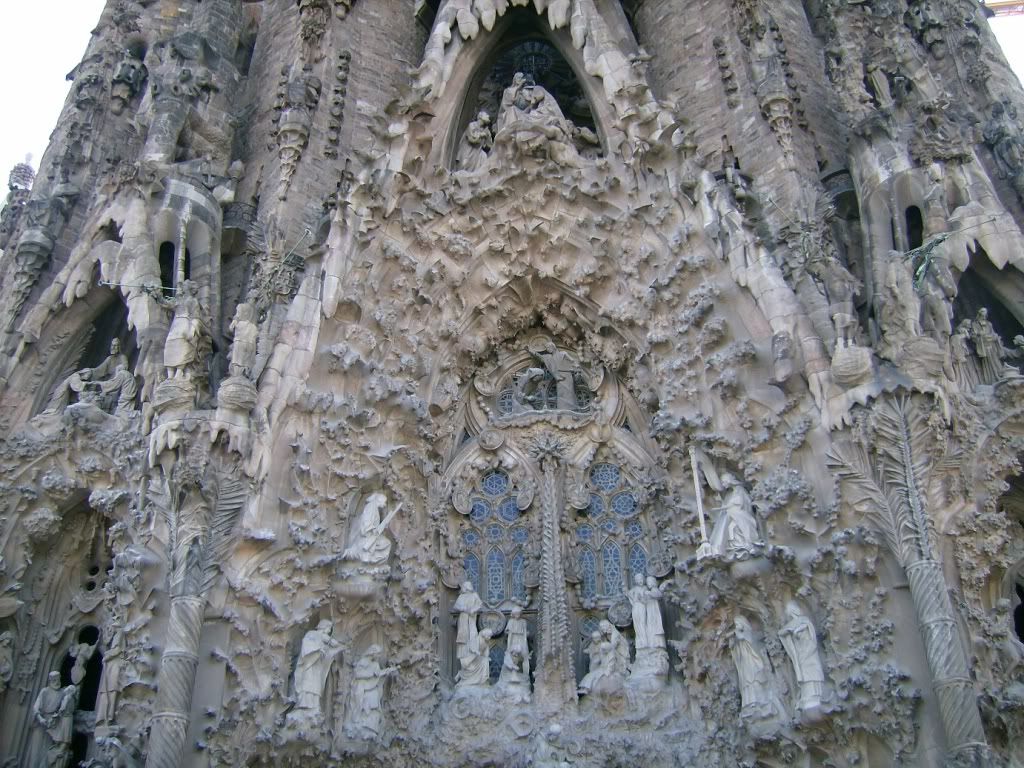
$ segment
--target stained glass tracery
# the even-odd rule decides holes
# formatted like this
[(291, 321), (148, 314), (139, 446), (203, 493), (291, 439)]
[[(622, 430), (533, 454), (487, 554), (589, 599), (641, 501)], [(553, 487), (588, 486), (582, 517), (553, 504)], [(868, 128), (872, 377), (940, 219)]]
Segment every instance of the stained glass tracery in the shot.
[(469, 515), (469, 527), (464, 529), (461, 538), (464, 550), (463, 564), (467, 579), (471, 581), (481, 598), (487, 606), (498, 607), (509, 598), (526, 601), (526, 556), (524, 550), (530, 539), (530, 533), (519, 508), (516, 492), (509, 475), (500, 468), (486, 472), (480, 479), (475, 496), (472, 497)]
[(622, 467), (606, 461), (593, 464), (588, 475), (592, 491), (589, 504), (581, 513), (576, 525), (577, 558), (581, 597), (588, 600), (616, 598), (624, 593), (636, 573), (646, 574), (648, 557), (643, 541), (644, 528), (639, 516), (640, 508), (639, 501)]

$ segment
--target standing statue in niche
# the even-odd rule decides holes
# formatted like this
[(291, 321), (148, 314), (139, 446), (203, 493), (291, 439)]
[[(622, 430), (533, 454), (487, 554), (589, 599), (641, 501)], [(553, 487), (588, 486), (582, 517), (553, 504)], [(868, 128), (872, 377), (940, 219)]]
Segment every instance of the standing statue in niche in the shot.
[(940, 345), (944, 345), (952, 334), (953, 307), (952, 302), (957, 292), (949, 266), (944, 257), (934, 257), (920, 269), (925, 270), (921, 286), (922, 320), (922, 330), (934, 338)]
[(465, 131), (456, 159), (458, 169), (470, 173), (478, 172), (486, 163), (493, 143), (490, 115), (485, 111), (478, 112), (477, 119), (470, 122)]
[(99, 683), (95, 709), (97, 723), (109, 722), (113, 721), (116, 709), (117, 698), (122, 687), (121, 677), (125, 662), (126, 641), (124, 631), (119, 627), (113, 627), (109, 630), (109, 637), (103, 659), (102, 673)]
[(971, 336), (973, 340), (976, 353), (980, 362), (981, 384), (993, 384), (1004, 377), (1004, 368), (1003, 359), (1005, 351), (1000, 338), (988, 318), (988, 311), (984, 307), (978, 310), (977, 315), (971, 326)]
[(230, 326), (233, 336), (228, 374), (232, 377), (251, 377), (257, 349), (257, 339), (259, 330), (255, 320), (255, 311), (252, 303), (244, 302), (238, 305), (235, 316)]
[(971, 320), (963, 320), (957, 327), (956, 332), (949, 338), (949, 351), (953, 377), (962, 392), (971, 392), (978, 383), (978, 372), (971, 346)]
[(470, 581), (462, 582), (460, 594), (454, 605), (454, 610), (458, 615), (456, 641), (456, 656), (461, 660), (463, 656), (468, 656), (475, 652), (470, 650), (476, 648), (479, 631), (477, 621), (478, 615), (484, 604)]
[(205, 372), (205, 360), (210, 351), (211, 340), (205, 311), (200, 302), (198, 285), (190, 280), (185, 280), (174, 297), (170, 299), (164, 298), (159, 288), (147, 288), (148, 294), (161, 305), (174, 310), (164, 347), (163, 360), (167, 378), (190, 380), (195, 373)]
[(810, 712), (821, 708), (824, 691), (824, 674), (819, 654), (816, 631), (810, 620), (794, 601), (788, 601), (785, 611), (788, 621), (779, 631), (779, 637), (793, 666), (799, 690), (798, 707), (802, 712)]
[(756, 639), (752, 628), (748, 620), (740, 615), (734, 619), (734, 633), (730, 643), (730, 651), (736, 666), (742, 706), (740, 716), (757, 720), (774, 717), (784, 712), (774, 690), (769, 663)]
[(37, 755), (30, 765), (50, 768), (65, 768), (71, 756), (71, 743), (73, 734), (74, 712), (77, 699), (77, 687), (71, 684), (61, 689), (60, 682), (60, 674), (56, 671), (49, 673), (47, 686), (42, 689), (35, 700), (33, 711), (35, 724), (42, 730), (42, 736), (45, 743), (45, 753)]
[(513, 652), (520, 654), (522, 658), (521, 668), (528, 684), (530, 679), (530, 657), (528, 639), (528, 625), (526, 619), (522, 617), (522, 610), (521, 606), (514, 606), (506, 625), (506, 653)]
[(392, 543), (384, 534), (387, 526), (401, 508), (401, 503), (382, 520), (381, 513), (387, 506), (387, 498), (384, 493), (374, 492), (367, 498), (360, 514), (355, 535), (351, 543), (343, 553), (342, 560), (355, 561), (370, 566), (382, 566), (386, 564), (391, 552)]
[(308, 631), (303, 638), (294, 678), (296, 704), (294, 710), (289, 713), (289, 719), (306, 719), (319, 720), (322, 716), (321, 700), (334, 659), (342, 650), (342, 646), (332, 635), (332, 623), (328, 620), (321, 620), (315, 629)]
[(646, 582), (642, 574), (636, 573), (634, 577), (634, 585), (627, 593), (631, 606), (632, 620), (634, 631), (636, 656), (631, 668), (631, 678), (658, 676), (668, 674), (668, 657), (666, 649), (666, 641), (659, 601), (663, 595), (654, 577), (647, 577)]
[(572, 353), (558, 349), (554, 342), (549, 340), (543, 340), (538, 344), (531, 344), (529, 350), (538, 360), (546, 371), (555, 380), (557, 409), (578, 410), (578, 405), (575, 390), (574, 372), (579, 370), (579, 361)]
[(829, 310), (836, 334), (836, 348), (840, 349), (856, 342), (857, 318), (854, 306), (854, 296), (860, 288), (860, 283), (839, 260), (835, 255), (830, 254), (812, 264), (812, 270), (824, 284), (829, 304)]
[(383, 694), (386, 677), (397, 673), (397, 666), (381, 667), (379, 661), (382, 651), (379, 645), (371, 645), (355, 664), (344, 730), (347, 735), (356, 738), (371, 740), (377, 739), (381, 731)]
[(721, 479), (722, 485), (728, 490), (724, 503), (711, 535), (710, 543), (715, 553), (721, 555), (742, 558), (754, 555), (765, 544), (760, 536), (750, 497), (743, 485), (732, 474), (724, 473)]

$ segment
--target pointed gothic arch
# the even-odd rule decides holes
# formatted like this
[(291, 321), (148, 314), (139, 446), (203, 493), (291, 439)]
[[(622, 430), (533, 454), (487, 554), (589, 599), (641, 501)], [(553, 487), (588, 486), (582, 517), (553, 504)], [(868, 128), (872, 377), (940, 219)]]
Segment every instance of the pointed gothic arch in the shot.
[(575, 47), (567, 29), (553, 30), (532, 7), (510, 9), (496, 20), (491, 31), (481, 29), (473, 39), (463, 41), (453, 54), (455, 58), (443, 92), (431, 106), (431, 111), (445, 121), (438, 125), (430, 159), (434, 164), (451, 167), (463, 130), (476, 111), (475, 97), (481, 85), (503, 53), (516, 46), (531, 41), (542, 43), (559, 56), (572, 73), (589, 107), (595, 130), (604, 148), (608, 148), (609, 130), (615, 120), (612, 105), (608, 103), (601, 81), (587, 72), (582, 52)]

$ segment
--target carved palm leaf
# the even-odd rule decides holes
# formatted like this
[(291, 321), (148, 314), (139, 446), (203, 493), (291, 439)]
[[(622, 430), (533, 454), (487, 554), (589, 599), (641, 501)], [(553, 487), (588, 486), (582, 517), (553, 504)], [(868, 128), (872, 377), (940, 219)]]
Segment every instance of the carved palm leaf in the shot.
[(204, 561), (203, 592), (211, 588), (217, 577), (221, 566), (229, 554), (234, 542), (234, 531), (238, 522), (240, 512), (246, 498), (246, 489), (243, 483), (233, 478), (222, 478), (218, 484), (218, 493), (216, 506), (210, 526)]
[(854, 444), (836, 444), (828, 453), (828, 465), (837, 473), (843, 490), (850, 505), (870, 524), (884, 535), (887, 547), (895, 554), (902, 559), (899, 533), (897, 523), (897, 513), (892, 506), (894, 501), (876, 478), (866, 453)]
[(865, 449), (850, 443), (835, 446), (829, 453), (828, 463), (837, 473), (850, 504), (884, 535), (888, 548), (905, 564), (927, 556), (929, 551), (925, 499), (932, 463), (930, 446), (931, 434), (925, 414), (908, 398), (895, 398), (878, 403), (875, 412), (875, 437), (873, 446), (878, 459), (873, 464)]
[(875, 412), (876, 447), (878, 451), (880, 467), (888, 490), (899, 501), (895, 508), (904, 555), (916, 554), (915, 560), (929, 555), (928, 524), (925, 502), (932, 462), (930, 444), (934, 442), (925, 414), (908, 398), (902, 397), (880, 402)]

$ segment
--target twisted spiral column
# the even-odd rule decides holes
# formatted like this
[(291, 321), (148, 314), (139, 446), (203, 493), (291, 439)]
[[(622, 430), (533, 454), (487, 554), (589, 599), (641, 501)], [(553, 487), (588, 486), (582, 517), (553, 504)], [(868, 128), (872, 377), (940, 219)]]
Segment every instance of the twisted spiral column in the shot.
[(944, 577), (939, 564), (935, 559), (925, 558), (909, 564), (905, 568), (921, 631), (933, 684), (951, 758), (967, 757), (967, 765), (988, 765), (986, 758), (988, 751), (983, 726), (977, 705), (975, 690), (968, 671), (968, 661), (956, 627)]
[(206, 598), (180, 594), (171, 599), (167, 639), (157, 680), (158, 691), (150, 739), (146, 768), (179, 768), (184, 758), (192, 696), (198, 662), (198, 651)]

